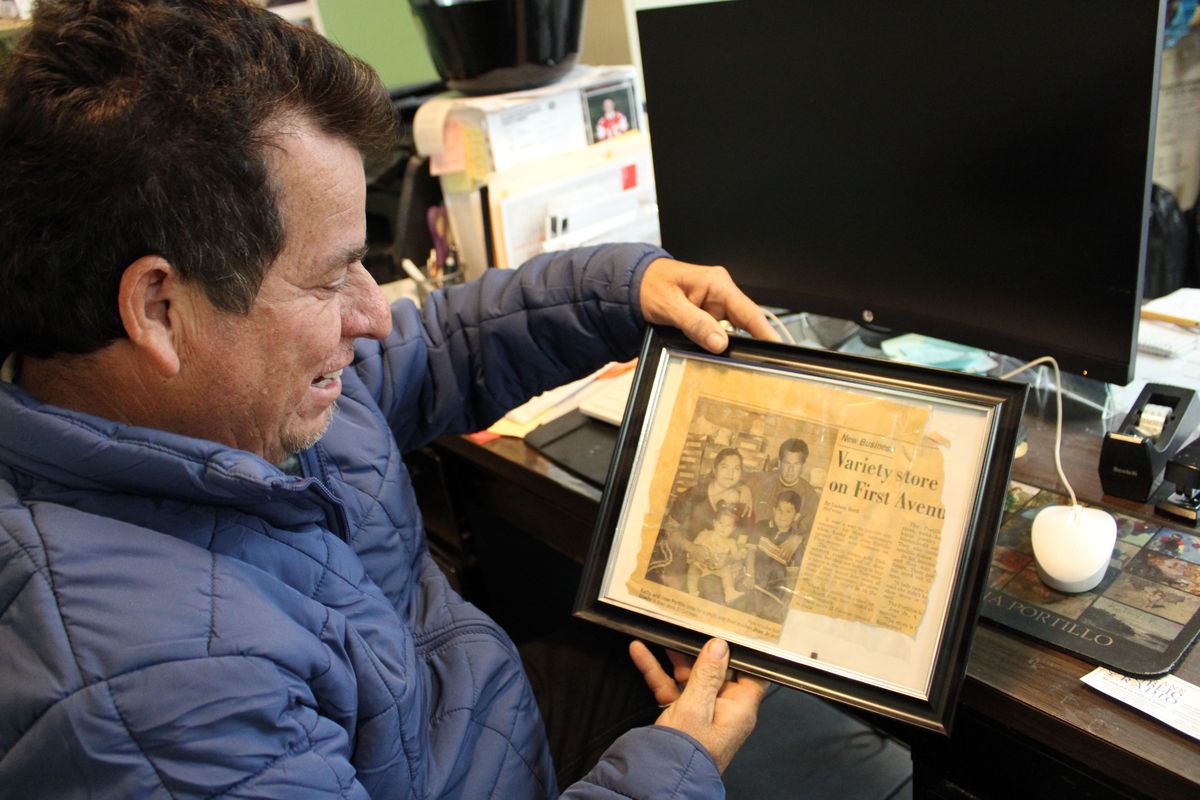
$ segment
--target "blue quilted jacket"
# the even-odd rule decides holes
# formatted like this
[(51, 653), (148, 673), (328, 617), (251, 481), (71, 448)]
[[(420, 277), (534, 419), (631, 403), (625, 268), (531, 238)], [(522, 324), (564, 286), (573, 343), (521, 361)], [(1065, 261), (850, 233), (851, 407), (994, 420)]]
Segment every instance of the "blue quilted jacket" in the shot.
[[(611, 246), (540, 257), (518, 272), (491, 271), (483, 280), (430, 299), (422, 313), (405, 301), (393, 307), (394, 332), (385, 342), (359, 341), (354, 368), (343, 373), (344, 397), (326, 437), (301, 455), (302, 477), (290, 476), (254, 455), (209, 442), (114, 422), (42, 404), (14, 385), (0, 384), (0, 797), (22, 798), (95, 797), (144, 798), (542, 798), (558, 794), (542, 723), (512, 642), (487, 616), (455, 595), (428, 554), (417, 504), (401, 455), (443, 433), (477, 430), (537, 392), (636, 351), (643, 325), (635, 300), (643, 269), (662, 251), (640, 246)], [(570, 797), (691, 798), (724, 796), (716, 766), (694, 739), (670, 729), (649, 726), (626, 733), (584, 780), (563, 794)]]

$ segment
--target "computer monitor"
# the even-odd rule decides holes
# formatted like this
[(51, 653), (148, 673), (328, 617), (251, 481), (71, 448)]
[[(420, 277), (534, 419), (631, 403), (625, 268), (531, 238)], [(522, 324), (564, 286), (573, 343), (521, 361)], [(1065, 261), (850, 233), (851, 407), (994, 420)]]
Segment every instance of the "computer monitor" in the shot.
[(758, 302), (942, 338), (1021, 358), (1051, 355), (1068, 371), (1123, 385), (1132, 378), (1148, 221), (1154, 126), (1164, 8), (1160, 0), (856, 0), (733, 0), (644, 9), (637, 14), (663, 243), (677, 259), (724, 265)]

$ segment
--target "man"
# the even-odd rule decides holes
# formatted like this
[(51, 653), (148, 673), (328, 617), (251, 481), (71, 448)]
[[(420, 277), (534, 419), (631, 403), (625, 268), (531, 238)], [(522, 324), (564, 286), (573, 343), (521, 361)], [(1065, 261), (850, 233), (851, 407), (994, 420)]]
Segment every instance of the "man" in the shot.
[(813, 523), (819, 501), (819, 495), (801, 475), (809, 454), (808, 444), (800, 438), (790, 438), (783, 441), (778, 450), (778, 464), (774, 469), (755, 474), (747, 473), (745, 478), (751, 487), (755, 503), (753, 519), (760, 521), (772, 519), (775, 512), (777, 498), (782, 491), (792, 491), (798, 496), (800, 504), (796, 509), (797, 517), (792, 531), (802, 539), (807, 537)]
[(595, 137), (597, 142), (615, 138), (623, 134), (629, 130), (629, 124), (625, 115), (620, 111), (616, 109), (615, 101), (610, 98), (605, 98), (602, 103), (603, 114), (598, 120), (595, 127)]
[[(636, 350), (643, 321), (676, 324), (714, 351), (727, 341), (713, 314), (760, 335), (771, 335), (757, 310), (721, 271), (682, 265), (649, 246), (613, 246), (553, 255), (430, 298), (423, 312), (406, 302), (389, 309), (364, 267), (364, 157), (393, 144), (395, 117), (375, 74), (319, 37), (239, 0), (40, 0), (28, 35), (0, 73), (0, 355), (0, 630), (0, 788), (13, 797), (550, 797), (558, 792), (536, 704), (511, 641), (490, 619), (455, 595), (429, 556), (402, 454), (444, 432), (477, 430), (532, 395)], [(663, 711), (657, 725), (627, 732), (569, 796), (719, 796), (720, 773), (751, 729), (764, 684), (743, 675), (726, 683), (727, 647), (716, 639), (670, 677), (638, 642), (630, 653)]]

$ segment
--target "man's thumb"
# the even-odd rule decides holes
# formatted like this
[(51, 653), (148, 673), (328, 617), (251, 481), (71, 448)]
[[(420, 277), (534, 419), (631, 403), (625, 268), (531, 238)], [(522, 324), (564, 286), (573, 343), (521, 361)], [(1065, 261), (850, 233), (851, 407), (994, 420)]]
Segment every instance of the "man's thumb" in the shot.
[(719, 354), (724, 351), (728, 344), (728, 335), (719, 321), (706, 311), (695, 305), (681, 293), (672, 299), (672, 312), (669, 317), (674, 325), (682, 331), (691, 340), (713, 353)]
[(710, 706), (715, 705), (715, 698), (725, 681), (729, 658), (729, 646), (724, 640), (714, 638), (707, 643), (696, 658), (688, 683), (689, 689), (694, 683)]
[(728, 344), (729, 338), (719, 322), (706, 312), (700, 309), (692, 309), (692, 319), (688, 324), (687, 333), (691, 339), (712, 353), (718, 354), (724, 351)]

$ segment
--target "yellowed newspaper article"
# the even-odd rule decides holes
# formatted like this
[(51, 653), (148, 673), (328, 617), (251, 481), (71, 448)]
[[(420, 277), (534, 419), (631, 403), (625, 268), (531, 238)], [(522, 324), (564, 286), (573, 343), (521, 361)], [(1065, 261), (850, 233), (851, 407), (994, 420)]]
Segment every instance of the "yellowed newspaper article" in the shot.
[(640, 547), (632, 574), (626, 572), (626, 590), (667, 614), (700, 620), (767, 641), (779, 641), (788, 611), (794, 609), (913, 635), (924, 616), (935, 571), (945, 511), (942, 506), (943, 464), (939, 444), (924, 437), (931, 407), (917, 400), (818, 381), (780, 380), (779, 376), (699, 360), (686, 362), (649, 481), (649, 502), (641, 523)]
[(941, 498), (944, 481), (941, 449), (933, 442), (848, 432), (843, 430), (835, 451), (826, 487), (800, 571), (795, 608), (825, 616), (876, 625), (913, 636), (924, 615), (934, 577), (945, 513)]

